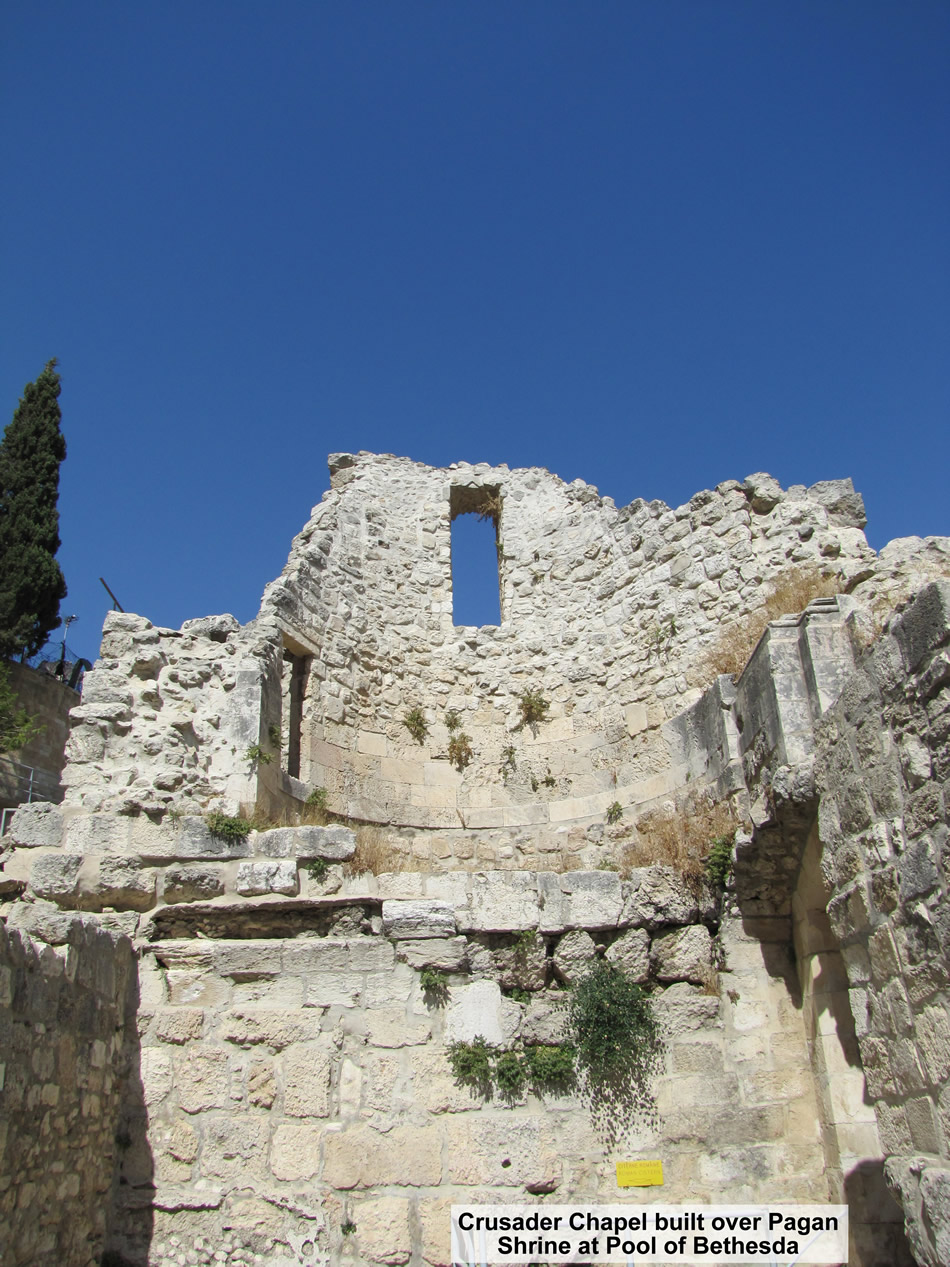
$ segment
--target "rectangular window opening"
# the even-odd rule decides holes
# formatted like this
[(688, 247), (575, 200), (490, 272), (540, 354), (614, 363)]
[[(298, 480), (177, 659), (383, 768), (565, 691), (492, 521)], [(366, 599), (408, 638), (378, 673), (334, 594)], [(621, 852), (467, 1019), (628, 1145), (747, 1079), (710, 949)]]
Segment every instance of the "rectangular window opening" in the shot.
[(500, 573), (502, 500), (499, 487), (452, 487), (450, 495), (452, 591), (453, 601), (453, 624), (457, 626), (498, 626), (501, 622), (501, 577)]
[(301, 767), (301, 744), (307, 684), (308, 684), (311, 656), (301, 655), (285, 649), (283, 657), (282, 743), (281, 748), (285, 755), (284, 768), (289, 775), (299, 779)]

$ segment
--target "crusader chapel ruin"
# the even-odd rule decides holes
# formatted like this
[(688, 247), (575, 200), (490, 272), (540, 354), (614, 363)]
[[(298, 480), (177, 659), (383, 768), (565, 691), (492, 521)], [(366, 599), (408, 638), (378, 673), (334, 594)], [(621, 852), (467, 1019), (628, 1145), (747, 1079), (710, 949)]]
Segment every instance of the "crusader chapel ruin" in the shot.
[[(23, 806), (5, 840), (0, 933), (0, 1260), (5, 1264), (449, 1264), (449, 1206), (454, 1202), (847, 1201), (856, 1266), (950, 1263), (950, 870), (945, 798), (950, 764), (950, 540), (902, 538), (875, 555), (865, 542), (862, 498), (842, 479), (785, 490), (764, 474), (721, 484), (676, 509), (640, 500), (620, 509), (590, 486), (535, 471), (462, 464), (436, 470), (406, 459), (364, 453), (331, 457), (331, 483), (250, 625), (216, 615), (170, 630), (121, 612), (106, 617), (100, 657), (71, 716), (63, 803)], [(565, 990), (601, 957), (647, 985), (664, 1040), (655, 1116), (608, 1149), (576, 1093), (480, 1097), (452, 1077), (447, 1045), (476, 1039), (517, 1052), (559, 1043)], [(476, 628), (453, 625), (450, 532), (453, 516), (481, 510), (497, 524), (501, 624)], [(717, 813), (727, 823), (734, 864), (725, 890), (677, 871), (661, 840), (697, 841)], [(812, 590), (768, 625), (737, 678), (722, 669), (722, 647), (742, 639), (789, 579)], [(662, 1159), (664, 1187), (617, 1190), (616, 1159)], [(436, 971), (448, 988), (436, 999), (421, 978)]]

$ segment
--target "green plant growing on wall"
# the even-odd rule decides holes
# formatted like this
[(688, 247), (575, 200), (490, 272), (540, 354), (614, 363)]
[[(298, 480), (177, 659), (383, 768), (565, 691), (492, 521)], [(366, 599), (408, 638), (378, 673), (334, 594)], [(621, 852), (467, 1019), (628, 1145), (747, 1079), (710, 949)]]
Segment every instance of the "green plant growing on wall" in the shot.
[(448, 758), (460, 773), (469, 765), (473, 758), (474, 754), (469, 737), (463, 731), (452, 735), (448, 745)]
[(568, 1095), (575, 1086), (575, 1052), (569, 1045), (547, 1046), (538, 1046), (526, 1047), (524, 1054), (528, 1077), (533, 1090), (539, 1095), (547, 1093), (558, 1095)]
[(420, 708), (413, 708), (403, 717), (403, 724), (418, 744), (422, 745), (428, 734), (428, 725)]
[(349, 1236), (356, 1232), (357, 1226), (352, 1220), (348, 1219), (341, 1224), (341, 1233), (343, 1237)]
[(499, 524), (502, 510), (502, 499), (500, 493), (486, 489), (483, 493), (482, 497), (476, 508), (476, 512), (479, 522), (492, 521), (497, 529)]
[(719, 835), (712, 840), (709, 852), (704, 861), (706, 873), (712, 885), (721, 890), (725, 887), (732, 869), (732, 859), (733, 837), (729, 835)]
[(270, 765), (273, 761), (273, 754), (262, 748), (260, 744), (252, 744), (246, 751), (245, 756), (248, 761), (265, 765)]
[(614, 1147), (636, 1122), (654, 1123), (656, 1111), (651, 1082), (660, 1071), (662, 1046), (658, 1028), (646, 992), (619, 969), (601, 960), (571, 990), (567, 1009), (566, 1030), (575, 1052), (579, 1090), (589, 1109), (594, 1128), (608, 1149)]
[(279, 724), (275, 723), (271, 723), (268, 728), (268, 738), (271, 745), (279, 752), (281, 749), (281, 730)]
[(488, 1044), (481, 1035), (472, 1042), (457, 1042), (449, 1045), (448, 1056), (457, 1085), (467, 1087), (473, 1095), (489, 1101), (496, 1096), (510, 1106), (520, 1099), (528, 1087), (539, 1096), (568, 1094), (575, 1085), (575, 1052), (569, 1044), (554, 1046), (534, 1045), (519, 1049), (503, 1050)]
[(306, 870), (308, 875), (317, 882), (322, 882), (326, 877), (329, 871), (329, 866), (326, 860), (322, 858), (317, 858), (309, 861), (306, 865)]
[(439, 1006), (444, 1006), (448, 999), (450, 991), (445, 975), (437, 969), (425, 968), (420, 973), (420, 985), (427, 1000), (432, 1002)]
[(308, 795), (305, 805), (322, 810), (326, 809), (328, 797), (328, 793), (326, 787), (314, 787)]
[(457, 1085), (467, 1087), (472, 1093), (486, 1100), (491, 1100), (494, 1094), (493, 1071), (495, 1050), (480, 1034), (471, 1042), (458, 1041), (450, 1043), (447, 1049), (447, 1056)]
[(514, 747), (509, 745), (503, 749), (502, 756), (502, 763), (500, 767), (500, 771), (502, 775), (503, 782), (507, 784), (509, 778), (515, 772), (516, 766), (516, 751)]
[(606, 821), (608, 825), (613, 825), (619, 822), (623, 817), (623, 809), (618, 801), (614, 801), (607, 809), (606, 814)]
[(229, 816), (219, 811), (211, 811), (205, 817), (205, 821), (212, 836), (224, 840), (233, 840), (246, 838), (254, 827), (251, 821), (241, 816)]
[(20, 704), (15, 691), (10, 681), (10, 673), (6, 665), (0, 664), (0, 754), (18, 750), (43, 731), (45, 727)]
[(498, 1053), (494, 1063), (494, 1083), (500, 1098), (510, 1106), (522, 1097), (527, 1081), (527, 1070), (525, 1062), (518, 1052), (508, 1050)]
[(454, 709), (449, 709), (445, 715), (445, 724), (450, 733), (457, 731), (461, 725), (461, 719), (459, 713)]
[(550, 706), (549, 702), (539, 690), (529, 688), (520, 694), (519, 701), (522, 725), (535, 725), (545, 720)]

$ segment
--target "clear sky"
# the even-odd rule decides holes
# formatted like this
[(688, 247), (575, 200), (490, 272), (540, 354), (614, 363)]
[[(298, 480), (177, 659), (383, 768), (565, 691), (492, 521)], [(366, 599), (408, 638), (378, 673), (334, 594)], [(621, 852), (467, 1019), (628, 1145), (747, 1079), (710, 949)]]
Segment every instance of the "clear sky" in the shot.
[(721, 480), (767, 469), (785, 484), (851, 475), (867, 501), (870, 542), (950, 531), (950, 6), (943, 0), (408, 0), (115, 2), (6, 4), (0, 27), (0, 125), (3, 328), (0, 343), (0, 404), (8, 421), (25, 383), (58, 356), (67, 446), (60, 501), (71, 644), (92, 658), (108, 600), (97, 579), (104, 575), (125, 607), (163, 624), (226, 610), (247, 621), (327, 483), (326, 453), (369, 448), (441, 465), (460, 459), (550, 468), (568, 481), (580, 476), (623, 505), (639, 495), (678, 504)]

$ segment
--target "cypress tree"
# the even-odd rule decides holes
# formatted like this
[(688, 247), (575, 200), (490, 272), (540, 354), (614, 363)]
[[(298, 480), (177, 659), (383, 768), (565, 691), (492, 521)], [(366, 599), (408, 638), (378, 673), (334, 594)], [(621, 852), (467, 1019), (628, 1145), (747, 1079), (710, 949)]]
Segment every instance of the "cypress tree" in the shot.
[(0, 445), (0, 658), (29, 657), (42, 646), (59, 622), (59, 603), (68, 590), (55, 555), (60, 545), (57, 505), (60, 464), (66, 456), (66, 445), (60, 430), (60, 380), (55, 359), (50, 361), (35, 382), (28, 384)]

